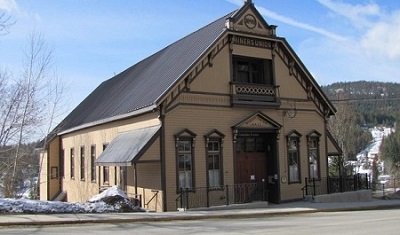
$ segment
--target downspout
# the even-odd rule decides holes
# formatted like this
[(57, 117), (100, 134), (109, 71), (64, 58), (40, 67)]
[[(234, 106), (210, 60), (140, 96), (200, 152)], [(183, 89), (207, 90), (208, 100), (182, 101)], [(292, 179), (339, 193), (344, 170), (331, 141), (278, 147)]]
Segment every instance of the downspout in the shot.
[(166, 108), (164, 103), (160, 105), (159, 114), (159, 118), (161, 122), (160, 135), (160, 151), (161, 171), (161, 189), (163, 193), (162, 195), (162, 199), (163, 211), (166, 212), (167, 210), (167, 197), (166, 188), (167, 190), (166, 183), (166, 165), (165, 161), (166, 157), (165, 152), (165, 111)]

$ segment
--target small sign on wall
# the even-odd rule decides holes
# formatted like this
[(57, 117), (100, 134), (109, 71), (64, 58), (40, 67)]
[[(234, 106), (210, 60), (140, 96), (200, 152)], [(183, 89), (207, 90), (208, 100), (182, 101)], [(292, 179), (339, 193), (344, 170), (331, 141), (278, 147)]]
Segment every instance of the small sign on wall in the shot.
[(251, 175), (250, 178), (250, 180), (255, 180), (255, 175)]
[(58, 167), (51, 167), (51, 179), (57, 179), (58, 177)]

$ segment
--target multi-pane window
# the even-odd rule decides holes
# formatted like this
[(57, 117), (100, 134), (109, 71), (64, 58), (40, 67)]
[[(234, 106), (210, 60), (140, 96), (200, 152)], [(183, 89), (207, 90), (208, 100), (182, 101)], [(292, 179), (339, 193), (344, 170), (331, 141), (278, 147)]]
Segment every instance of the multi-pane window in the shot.
[(217, 187), (222, 185), (221, 160), (221, 144), (220, 140), (216, 139), (218, 140), (210, 140), (208, 143), (207, 153), (208, 175), (208, 181), (209, 187)]
[(223, 147), (223, 141), (224, 135), (220, 132), (215, 129), (205, 135), (206, 149), (207, 176), (208, 187), (219, 187), (223, 185), (223, 163), (222, 165), (223, 153), (222, 149)]
[(272, 85), (272, 60), (267, 60), (254, 58), (235, 56), (233, 58), (233, 81), (240, 83), (257, 84), (261, 84)]
[(91, 171), (91, 181), (96, 181), (96, 168), (95, 164), (96, 158), (96, 147), (97, 146), (93, 145), (91, 147), (90, 157)]
[(307, 136), (308, 142), (309, 165), (309, 177), (312, 178), (319, 179), (320, 177), (320, 163), (319, 144), (319, 140), (320, 134), (314, 131), (314, 132), (310, 134)]
[(75, 177), (75, 153), (74, 148), (71, 148), (70, 151), (70, 173), (71, 179), (74, 179)]
[(300, 148), (299, 143), (300, 137), (301, 135), (296, 132), (294, 132), (287, 136), (287, 142), (288, 162), (289, 183), (292, 183), (301, 182), (300, 175)]
[(179, 184), (179, 188), (193, 188), (192, 179), (193, 174), (192, 169), (192, 142), (189, 140), (180, 140), (177, 142), (178, 162), (178, 170)]
[(195, 187), (194, 182), (195, 182), (194, 177), (194, 146), (196, 134), (187, 129), (185, 129), (175, 135), (176, 145), (176, 156), (177, 178), (177, 189), (191, 189)]
[(85, 148), (83, 145), (80, 149), (80, 178), (81, 180), (85, 180)]

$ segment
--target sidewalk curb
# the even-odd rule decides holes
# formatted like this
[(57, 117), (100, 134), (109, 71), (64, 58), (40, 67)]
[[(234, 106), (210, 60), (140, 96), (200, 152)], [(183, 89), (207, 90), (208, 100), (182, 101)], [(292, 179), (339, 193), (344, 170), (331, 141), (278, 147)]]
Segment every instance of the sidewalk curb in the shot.
[(92, 219), (83, 219), (69, 220), (71, 219), (50, 221), (51, 220), (43, 221), (28, 221), (8, 222), (0, 223), (0, 227), (25, 226), (35, 226), (54, 225), (77, 224), (87, 224), (94, 223), (92, 224), (107, 223), (128, 223), (151, 222), (160, 222), (192, 220), (220, 219), (224, 219), (228, 218), (232, 219), (243, 218), (252, 218), (269, 217), (285, 215), (302, 214), (311, 213), (315, 213), (319, 211), (316, 209), (306, 209), (308, 210), (286, 211), (266, 212), (244, 213), (240, 213), (214, 214), (192, 215), (189, 214), (185, 215), (178, 214), (171, 216), (152, 217), (132, 218), (103, 219), (102, 218)]
[(187, 214), (183, 215), (177, 212), (177, 214), (169, 216), (158, 215), (146, 217), (128, 218), (116, 218), (112, 219), (104, 218), (92, 218), (88, 219), (76, 217), (76, 219), (69, 219), (71, 218), (53, 220), (33, 221), (18, 221), (0, 222), (0, 227), (31, 226), (59, 225), (74, 224), (87, 224), (94, 223), (92, 224), (105, 223), (128, 223), (151, 222), (165, 222), (179, 220), (194, 220), (217, 219), (224, 219), (228, 218), (232, 219), (243, 218), (250, 218), (269, 217), (290, 215), (303, 214), (308, 214), (320, 212), (330, 212), (353, 211), (373, 210), (392, 209), (396, 209), (400, 208), (400, 204), (398, 205), (378, 205), (355, 207), (328, 208), (320, 209), (311, 208), (301, 209), (290, 209), (281, 211), (243, 212), (233, 212), (214, 214), (191, 214), (189, 211)]

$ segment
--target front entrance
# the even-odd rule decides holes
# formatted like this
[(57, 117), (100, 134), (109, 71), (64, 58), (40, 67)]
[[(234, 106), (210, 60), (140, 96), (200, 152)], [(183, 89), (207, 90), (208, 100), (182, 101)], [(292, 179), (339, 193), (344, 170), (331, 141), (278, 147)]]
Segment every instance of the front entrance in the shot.
[(237, 140), (236, 153), (236, 183), (239, 184), (261, 182), (265, 181), (266, 177), (266, 156), (264, 140), (264, 136), (250, 136), (246, 137), (241, 135)]
[[(276, 178), (277, 178), (277, 160), (275, 148), (276, 138), (276, 134), (260, 133), (238, 133), (236, 144), (235, 177), (235, 184), (252, 185), (257, 185), (253, 190), (257, 190), (258, 194), (262, 191), (263, 195), (258, 195), (257, 200), (262, 198), (270, 202), (277, 203), (279, 199), (278, 194), (278, 190)], [(252, 192), (253, 196), (257, 192)]]

